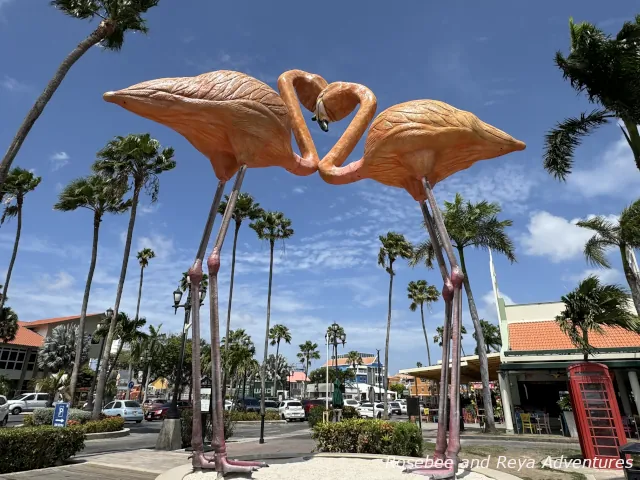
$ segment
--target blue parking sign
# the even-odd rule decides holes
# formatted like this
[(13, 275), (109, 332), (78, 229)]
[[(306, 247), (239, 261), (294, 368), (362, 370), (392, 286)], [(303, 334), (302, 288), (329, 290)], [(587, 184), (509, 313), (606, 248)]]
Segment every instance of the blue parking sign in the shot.
[(66, 427), (68, 418), (69, 408), (69, 403), (61, 402), (55, 404), (54, 414), (53, 419), (52, 425), (55, 427)]

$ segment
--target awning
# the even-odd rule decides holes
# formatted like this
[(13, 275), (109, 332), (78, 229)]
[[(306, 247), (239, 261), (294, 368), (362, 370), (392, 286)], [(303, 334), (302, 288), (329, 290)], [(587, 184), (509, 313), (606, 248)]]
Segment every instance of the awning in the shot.
[[(460, 382), (463, 383), (477, 382), (481, 381), (479, 357), (475, 355), (471, 356), (462, 357), (461, 361), (460, 376)], [(399, 373), (439, 382), (441, 374), (442, 364), (432, 366), (406, 369), (401, 369)], [(498, 371), (500, 368), (500, 353), (489, 353), (487, 356), (488, 362), (489, 380), (498, 381)]]

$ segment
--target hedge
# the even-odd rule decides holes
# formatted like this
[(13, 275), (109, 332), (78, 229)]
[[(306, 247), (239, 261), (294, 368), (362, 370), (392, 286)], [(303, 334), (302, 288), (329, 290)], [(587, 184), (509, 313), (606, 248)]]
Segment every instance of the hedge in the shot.
[(59, 464), (83, 449), (85, 434), (84, 429), (78, 425), (66, 428), (58, 428), (50, 426), (40, 426), (38, 427), (8, 428), (0, 429), (0, 474), (51, 467)]
[(422, 433), (416, 424), (403, 422), (391, 422), (379, 420), (357, 419), (349, 419), (335, 423), (317, 423), (313, 428), (312, 438), (316, 440), (317, 450), (321, 452), (344, 453), (361, 453), (421, 457), (423, 449)]
[[(310, 428), (314, 426), (318, 423), (322, 421), (323, 417), (323, 413), (326, 409), (322, 405), (312, 406), (307, 416)], [(356, 419), (360, 417), (355, 407), (347, 406), (342, 407), (342, 420)], [(330, 408), (326, 411), (330, 412), (330, 418), (332, 418), (333, 413), (333, 409)]]
[(119, 417), (109, 417), (104, 419), (95, 421), (90, 421), (86, 423), (81, 425), (85, 432), (86, 433), (99, 433), (114, 432), (123, 430), (125, 422), (123, 418)]
[[(233, 410), (231, 411), (225, 411), (225, 415), (229, 416), (231, 420), (236, 422), (249, 421), (261, 421), (261, 416), (259, 412), (245, 412)], [(265, 414), (265, 420), (267, 421), (280, 420), (280, 416), (278, 412), (268, 411)]]
[[(55, 409), (53, 408), (36, 408), (32, 415), (25, 416), (24, 421), (24, 425), (27, 426), (52, 425), (53, 417)], [(71, 421), (83, 424), (91, 420), (92, 413), (78, 409), (69, 409), (68, 421)]]

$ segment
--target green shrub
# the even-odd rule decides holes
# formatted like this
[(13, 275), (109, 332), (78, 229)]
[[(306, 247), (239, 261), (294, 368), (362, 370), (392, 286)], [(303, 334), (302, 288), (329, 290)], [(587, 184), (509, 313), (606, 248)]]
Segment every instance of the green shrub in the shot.
[(418, 426), (412, 423), (392, 422), (377, 420), (355, 419), (348, 419), (337, 423), (316, 423), (313, 429), (313, 438), (316, 442), (318, 451), (338, 453), (365, 453), (404, 456), (414, 456), (418, 457), (422, 455), (423, 445), (422, 435)]
[(310, 408), (309, 412), (307, 416), (308, 422), (310, 427), (314, 427), (317, 423), (322, 422), (323, 416), (323, 412), (325, 411), (325, 407), (321, 406), (322, 405), (318, 405)]
[[(25, 416), (24, 424), (27, 426), (52, 425), (53, 417), (55, 409), (53, 408), (36, 408), (32, 415)], [(72, 421), (83, 424), (91, 420), (91, 412), (78, 409), (69, 409), (68, 421)]]
[[(259, 412), (245, 412), (233, 410), (234, 411), (225, 411), (225, 415), (230, 416), (233, 421), (261, 421), (261, 416)], [(265, 412), (265, 420), (268, 421), (278, 420), (281, 418), (277, 412)]]
[(349, 419), (359, 418), (359, 416), (358, 412), (355, 407), (348, 406), (344, 406), (342, 410), (342, 418), (346, 420)]
[(111, 417), (100, 420), (94, 421), (90, 421), (82, 425), (82, 427), (86, 433), (99, 433), (114, 432), (122, 430), (125, 422), (123, 418), (117, 417)]
[[(186, 448), (191, 446), (192, 428), (192, 421), (193, 417), (191, 409), (185, 409), (181, 411), (181, 426), (182, 448)], [(235, 421), (225, 412), (224, 421), (224, 435), (226, 440), (232, 437), (235, 425)], [(210, 417), (207, 412), (203, 417), (206, 415), (205, 425), (203, 425), (203, 441), (212, 437), (212, 425), (210, 419)]]
[(66, 428), (60, 428), (49, 426), (40, 426), (38, 427), (8, 428), (0, 429), (0, 474), (51, 467), (56, 465), (67, 459), (83, 449), (85, 434), (84, 429), (78, 425)]

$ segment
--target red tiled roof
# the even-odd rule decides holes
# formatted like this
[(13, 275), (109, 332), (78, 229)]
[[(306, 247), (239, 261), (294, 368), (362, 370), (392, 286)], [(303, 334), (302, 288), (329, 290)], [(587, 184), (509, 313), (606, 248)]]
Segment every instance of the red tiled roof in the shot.
[[(362, 365), (364, 366), (372, 364), (376, 362), (376, 357), (362, 357)], [(338, 366), (342, 366), (347, 365), (348, 359), (346, 358), (338, 358)], [(329, 366), (334, 366), (336, 361), (332, 358), (329, 362)], [(323, 368), (327, 365), (326, 361), (322, 366)]]
[(287, 381), (293, 382), (297, 382), (299, 381), (301, 382), (308, 381), (308, 376), (307, 378), (304, 372), (295, 371), (293, 374), (288, 376)]
[[(562, 331), (556, 321), (537, 321), (533, 322), (512, 323), (508, 325), (509, 337), (509, 348), (513, 351), (538, 351), (567, 350), (576, 348)], [(617, 327), (602, 326), (603, 334), (589, 332), (589, 343), (596, 348), (640, 347), (640, 335)]]
[[(51, 324), (62, 323), (77, 320), (79, 319), (79, 315), (75, 315), (71, 316), (46, 319), (24, 322), (19, 322), (28, 327), (32, 327)], [(94, 313), (92, 314), (87, 314), (86, 317), (96, 316), (101, 314), (97, 313)]]
[[(29, 329), (23, 326), (24, 322), (19, 322), (19, 327), (15, 339), (6, 343), (13, 345), (17, 345), (31, 347), (40, 347), (44, 341), (44, 337), (43, 337)], [(0, 346), (1, 344), (4, 342), (0, 342)]]

